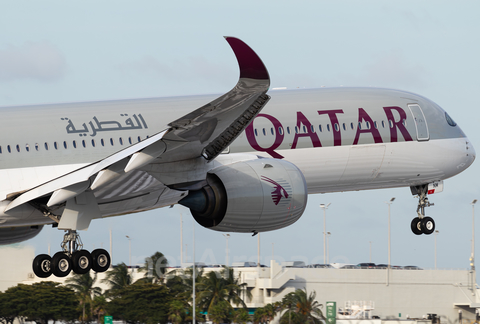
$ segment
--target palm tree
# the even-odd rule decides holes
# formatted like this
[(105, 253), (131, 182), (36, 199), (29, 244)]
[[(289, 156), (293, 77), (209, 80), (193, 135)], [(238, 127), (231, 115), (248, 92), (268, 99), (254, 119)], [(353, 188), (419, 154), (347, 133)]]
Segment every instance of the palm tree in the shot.
[(282, 316), (280, 320), (281, 324), (298, 324), (302, 323), (313, 324), (321, 324), (325, 318), (321, 310), (323, 306), (315, 300), (316, 292), (314, 291), (308, 295), (306, 289), (297, 289), (296, 291), (288, 294), (282, 299), (283, 309), (287, 310)]
[(170, 307), (168, 318), (173, 324), (178, 324), (182, 323), (182, 322), (186, 316), (186, 312), (185, 305), (182, 301), (178, 300), (174, 300), (170, 303)]
[(144, 265), (138, 271), (145, 271), (145, 279), (153, 283), (158, 283), (162, 281), (164, 277), (166, 270), (168, 266), (168, 261), (162, 253), (157, 251), (151, 256), (145, 259)]
[(92, 302), (95, 297), (101, 295), (101, 288), (94, 286), (97, 276), (96, 272), (93, 277), (90, 276), (90, 272), (88, 272), (84, 274), (75, 274), (71, 277), (66, 280), (67, 287), (73, 289), (77, 294), (79, 298), (80, 302), (82, 306), (82, 322), (86, 321), (85, 307), (87, 303), (90, 305), (90, 314), (94, 313), (93, 312), (93, 307)]
[(122, 263), (116, 266), (113, 270), (107, 272), (105, 279), (102, 280), (103, 283), (107, 283), (110, 287), (109, 293), (114, 295), (120, 291), (133, 283), (133, 277), (126, 264)]
[(198, 285), (198, 291), (196, 299), (196, 303), (202, 308), (207, 311), (210, 316), (213, 306), (221, 301), (227, 300), (228, 296), (228, 291), (225, 286), (225, 280), (215, 272), (213, 271), (206, 274), (202, 279)]
[(225, 288), (227, 291), (227, 301), (231, 302), (238, 306), (238, 305), (242, 305), (246, 309), (246, 305), (243, 299), (241, 297), (243, 291), (248, 299), (252, 299), (252, 293), (246, 289), (247, 283), (240, 283), (239, 276), (235, 277), (234, 274), (234, 269), (226, 267), (221, 272), (222, 277), (225, 282)]
[(303, 323), (316, 324), (320, 324), (325, 318), (321, 310), (321, 308), (324, 306), (315, 300), (316, 296), (316, 292), (314, 291), (310, 293), (307, 298), (307, 293), (306, 289), (302, 290), (298, 289), (295, 293), (297, 297), (297, 313), (301, 315), (304, 319)]
[(104, 295), (99, 295), (101, 296), (96, 296), (93, 301), (93, 311), (92, 315), (96, 315), (97, 317), (97, 323), (101, 323), (101, 317), (105, 315), (106, 313), (107, 301)]
[(238, 324), (246, 324), (246, 323), (251, 321), (250, 315), (249, 315), (247, 310), (245, 308), (241, 308), (234, 311), (233, 316), (232, 322)]

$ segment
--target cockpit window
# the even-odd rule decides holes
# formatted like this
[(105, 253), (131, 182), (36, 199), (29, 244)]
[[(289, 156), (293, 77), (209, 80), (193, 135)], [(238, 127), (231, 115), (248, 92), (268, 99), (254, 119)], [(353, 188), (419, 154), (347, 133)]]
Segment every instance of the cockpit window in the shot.
[(454, 121), (448, 114), (448, 113), (445, 112), (445, 114), (446, 120), (449, 125), (453, 127), (457, 125)]

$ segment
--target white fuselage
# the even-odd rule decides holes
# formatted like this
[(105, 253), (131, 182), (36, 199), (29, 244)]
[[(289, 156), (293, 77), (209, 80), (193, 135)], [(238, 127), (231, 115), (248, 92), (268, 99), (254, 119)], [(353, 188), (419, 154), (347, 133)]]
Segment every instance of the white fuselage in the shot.
[[(271, 91), (271, 100), (251, 124), (213, 164), (202, 163), (200, 174), (216, 165), (228, 163), (237, 153), (249, 153), (264, 157), (286, 159), (299, 167), (306, 179), (309, 193), (319, 193), (420, 185), (449, 178), (468, 168), (475, 160), (475, 150), (459, 127), (449, 123), (445, 112), (433, 102), (414, 94), (393, 90), (369, 88), (323, 88), (315, 90)], [(146, 138), (169, 128), (169, 123), (212, 100), (215, 96), (148, 99), (3, 108), (0, 124), (0, 201), (6, 200), (0, 206), (6, 206), (10, 197), (106, 157)], [(106, 201), (101, 207), (103, 216), (117, 215), (156, 208), (176, 203), (180, 196), (157, 180), (133, 177), (129, 187), (107, 188), (97, 194)], [(46, 223), (51, 221), (41, 215), (26, 211), (27, 215), (0, 214), (0, 227)], [(141, 198), (133, 193), (150, 194), (152, 199)], [(175, 161), (179, 167), (183, 161)]]

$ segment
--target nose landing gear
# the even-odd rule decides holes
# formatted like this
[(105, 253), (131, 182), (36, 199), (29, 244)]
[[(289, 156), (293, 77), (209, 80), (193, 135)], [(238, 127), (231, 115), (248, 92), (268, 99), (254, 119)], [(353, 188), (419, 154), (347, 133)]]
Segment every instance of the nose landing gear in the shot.
[(46, 254), (42, 254), (35, 257), (32, 266), (34, 273), (41, 278), (47, 278), (52, 274), (58, 277), (66, 277), (72, 270), (78, 274), (84, 274), (92, 269), (97, 272), (104, 272), (109, 268), (111, 260), (109, 253), (103, 249), (96, 249), (91, 253), (86, 250), (83, 250), (83, 245), (78, 234), (75, 230), (67, 230), (61, 245), (62, 251), (58, 252), (52, 257)]
[(425, 208), (435, 205), (429, 202), (427, 197), (428, 193), (428, 185), (422, 185), (420, 186), (411, 187), (412, 194), (417, 195), (419, 200), (417, 210), (418, 217), (414, 218), (411, 223), (411, 229), (414, 234), (417, 235), (425, 234), (428, 235), (432, 234), (435, 230), (435, 222), (431, 217), (425, 216)]

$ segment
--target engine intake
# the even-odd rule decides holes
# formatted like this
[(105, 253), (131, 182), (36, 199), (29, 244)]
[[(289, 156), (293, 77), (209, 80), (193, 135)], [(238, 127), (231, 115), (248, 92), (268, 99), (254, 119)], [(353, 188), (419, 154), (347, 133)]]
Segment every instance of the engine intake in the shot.
[(183, 199), (179, 203), (189, 208), (196, 221), (201, 225), (212, 230), (230, 232), (242, 232), (246, 233), (276, 230), (290, 225), (299, 219), (305, 209), (308, 196), (306, 182), (302, 173), (295, 165), (284, 160), (272, 159), (258, 159), (254, 160), (238, 162), (213, 169), (207, 175), (207, 184), (199, 190), (192, 191)]

